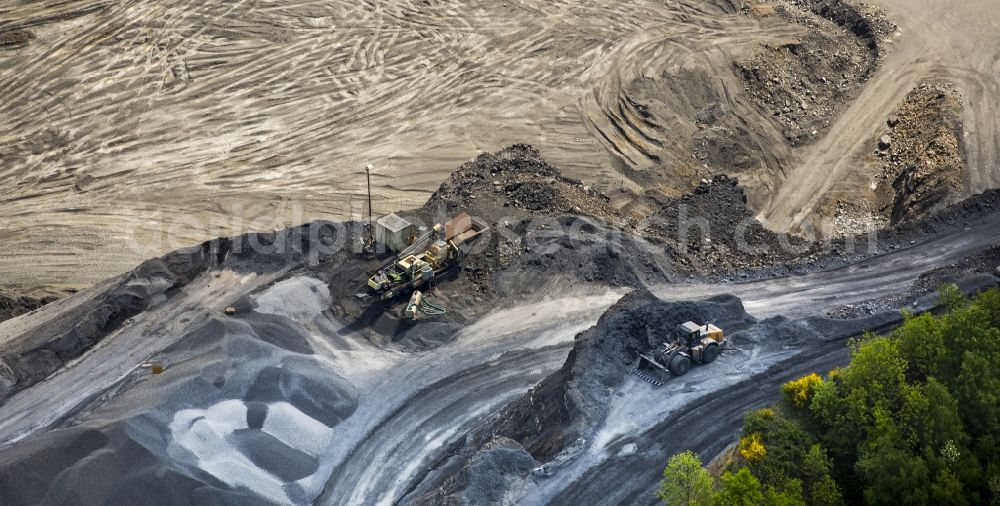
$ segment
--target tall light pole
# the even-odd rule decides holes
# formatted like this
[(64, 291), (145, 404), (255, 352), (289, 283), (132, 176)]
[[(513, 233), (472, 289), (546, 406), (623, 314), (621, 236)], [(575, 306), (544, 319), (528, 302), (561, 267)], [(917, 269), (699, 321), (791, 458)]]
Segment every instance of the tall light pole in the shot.
[(374, 168), (371, 164), (367, 164), (365, 168), (366, 172), (367, 186), (368, 201), (369, 221), (369, 239), (371, 244), (374, 244), (374, 236), (373, 219), (372, 202), (371, 189), (370, 172)]

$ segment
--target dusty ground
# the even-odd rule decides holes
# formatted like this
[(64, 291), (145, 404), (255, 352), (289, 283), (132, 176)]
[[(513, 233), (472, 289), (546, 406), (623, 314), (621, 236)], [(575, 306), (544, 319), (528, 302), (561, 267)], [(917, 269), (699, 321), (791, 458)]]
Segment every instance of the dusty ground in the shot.
[(758, 216), (770, 228), (780, 230), (799, 227), (811, 216), (815, 207), (833, 187), (845, 192), (864, 191), (865, 178), (850, 177), (851, 171), (862, 165), (870, 140), (878, 137), (883, 128), (886, 112), (894, 109), (919, 82), (930, 77), (940, 77), (956, 84), (963, 98), (964, 149), (968, 158), (964, 189), (973, 194), (1000, 183), (1000, 86), (998, 69), (1000, 42), (996, 37), (997, 20), (990, 12), (994, 5), (987, 0), (974, 0), (957, 3), (945, 3), (928, 0), (877, 0), (874, 4), (884, 8), (890, 18), (898, 24), (899, 31), (877, 75), (869, 81), (857, 98), (832, 125), (829, 133), (816, 143), (800, 151), (784, 175), (785, 184), (780, 185), (759, 210)]
[[(875, 46), (845, 95), (821, 94), (830, 127), (815, 138), (801, 138), (783, 119), (808, 125), (808, 107), (776, 116), (736, 65), (773, 51), (784, 64), (773, 92), (818, 96), (791, 74), (811, 68), (807, 50), (826, 40), (850, 40), (845, 27), (815, 20), (826, 0), (785, 2), (808, 10), (790, 17), (724, 2), (378, 4), (32, 2), (0, 7), (0, 290), (23, 294), (79, 287), (156, 259), (0, 325), (0, 495), (14, 503), (374, 504), (437, 497), (506, 500), (515, 503), (616, 504), (650, 503), (658, 475), (668, 455), (688, 448), (710, 457), (733, 441), (742, 412), (769, 401), (771, 392), (796, 374), (837, 366), (848, 359), (843, 337), (898, 322), (901, 305), (918, 311), (934, 306), (932, 284), (956, 280), (967, 291), (995, 284), (1000, 192), (989, 193), (916, 219), (904, 221), (853, 252), (844, 250), (854, 236), (821, 248), (785, 238), (751, 220), (756, 215), (774, 230), (799, 228), (830, 193), (869, 186), (873, 175), (858, 172), (907, 93), (928, 77), (954, 84), (962, 98), (963, 193), (977, 192), (997, 184), (997, 27), (986, 0), (944, 6), (928, 1), (879, 0), (901, 31)], [(361, 166), (378, 165), (376, 210), (408, 208), (428, 219), (438, 208), (467, 208), (499, 221), (510, 215), (512, 235), (498, 237), (431, 292), (460, 316), (412, 326), (398, 320), (399, 306), (371, 312), (353, 294), (378, 260), (344, 249), (324, 253), (339, 223), (320, 222), (276, 232), (221, 238), (194, 248), (156, 257), (177, 246), (243, 229), (267, 230), (323, 216), (360, 215)], [(642, 336), (609, 340), (601, 315), (631, 289), (705, 313), (709, 297), (736, 330), (733, 351), (659, 390), (624, 373)], [(509, 419), (544, 421), (540, 435), (517, 423), (485, 444), (460, 451), (467, 436), (490, 426), (490, 415), (518, 411)], [(681, 210), (694, 210), (723, 235), (711, 240), (674, 238)], [(573, 394), (576, 408), (549, 413), (551, 403), (523, 402), (537, 384)], [(523, 145), (520, 159), (487, 153), (461, 166), (454, 177), (445, 174), (483, 149), (530, 140), (553, 165)], [(631, 322), (629, 298), (603, 321)], [(748, 253), (731, 240), (745, 223), (753, 246)], [(553, 464), (550, 476), (530, 476), (540, 461)], [(239, 246), (251, 241), (280, 251), (250, 251)], [(544, 217), (545, 227), (527, 229), (527, 221)]]
[(962, 100), (954, 86), (946, 83), (922, 82), (908, 94), (899, 107), (886, 117), (885, 125), (878, 138), (868, 142), (869, 153), (858, 170), (858, 177), (871, 179), (868, 191), (857, 189), (845, 194), (835, 190), (830, 192), (822, 204), (833, 217), (839, 233), (845, 234), (866, 232), (897, 225), (960, 200), (965, 194), (963, 185), (966, 163), (962, 142), (963, 130), (961, 123)]
[[(81, 1), (15, 3), (0, 8), (0, 90), (5, 128), (0, 131), (0, 291), (11, 296), (36, 295), (86, 286), (167, 251), (226, 233), (280, 228), (320, 217), (339, 218), (363, 214), (363, 164), (375, 163), (376, 212), (419, 205), (454, 166), (479, 152), (515, 142), (530, 142), (566, 174), (627, 203), (632, 192), (656, 186), (675, 195), (720, 171), (738, 174), (763, 222), (778, 230), (809, 214), (817, 199), (836, 184), (849, 186), (854, 155), (878, 132), (882, 117), (921, 79), (930, 76), (954, 80), (964, 97), (965, 150), (968, 154), (967, 191), (979, 191), (997, 184), (997, 41), (987, 0), (975, 0), (953, 7), (929, 1), (878, 0), (900, 27), (876, 76), (818, 141), (793, 149), (781, 131), (749, 97), (733, 64), (763, 45), (788, 49), (788, 40), (849, 40), (850, 33), (815, 32), (825, 22), (741, 14), (742, 3), (687, 1), (462, 3), (332, 2), (321, 5), (287, 2), (192, 3)], [(816, 2), (788, 3), (804, 13)]]
[(364, 210), (362, 167), (375, 163), (376, 212), (418, 206), (455, 166), (479, 152), (515, 142), (531, 141), (569, 174), (607, 185), (620, 181), (604, 149), (590, 132), (581, 104), (617, 67), (622, 56), (651, 38), (685, 38), (706, 27), (705, 40), (739, 26), (749, 37), (769, 31), (735, 14), (720, 22), (723, 8), (700, 2), (670, 4), (641, 0), (623, 3), (507, 2), (332, 2), (321, 4), (279, 1), (223, 3), (160, 2), (119, 3), (97, 1), (9, 3), (0, 12), (5, 28), (28, 30), (34, 37), (26, 47), (0, 50), (0, 91), (4, 97), (0, 113), (8, 122), (0, 135), (0, 194), (3, 286), (18, 294), (45, 286), (81, 288), (155, 255), (218, 235), (242, 231), (281, 228), (319, 217), (346, 217)]

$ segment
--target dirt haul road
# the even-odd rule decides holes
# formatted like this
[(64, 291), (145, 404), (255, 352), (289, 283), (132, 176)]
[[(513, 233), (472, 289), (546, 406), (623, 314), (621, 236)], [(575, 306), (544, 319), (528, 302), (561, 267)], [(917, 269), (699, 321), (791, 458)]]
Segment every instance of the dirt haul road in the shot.
[(967, 156), (966, 190), (974, 194), (1000, 185), (1000, 37), (1000, 21), (995, 14), (996, 4), (989, 0), (973, 0), (958, 2), (940, 2), (932, 0), (874, 0), (873, 4), (883, 7), (898, 25), (900, 34), (891, 43), (891, 51), (880, 71), (821, 141), (801, 151), (786, 176), (785, 181), (762, 208), (757, 217), (771, 229), (780, 231), (794, 229), (810, 218), (817, 220), (824, 218), (813, 214), (814, 208), (827, 192), (839, 184), (844, 192), (850, 192), (852, 184), (867, 184), (868, 179), (848, 177), (851, 171), (862, 167), (861, 157), (866, 144), (883, 133), (887, 116), (922, 79), (939, 78), (956, 83), (964, 96), (964, 149)]
[[(554, 475), (525, 483), (504, 499), (520, 504), (620, 504), (655, 503), (654, 491), (667, 455), (692, 448), (708, 459), (732, 441), (742, 422), (742, 413), (773, 400), (780, 384), (805, 373), (844, 365), (849, 357), (845, 342), (840, 341), (812, 346), (784, 347), (756, 346), (740, 351), (747, 354), (725, 356), (708, 367), (698, 369), (658, 390), (637, 379), (631, 379), (613, 395), (611, 414), (594, 442), (567, 463), (549, 467)], [(994, 228), (1000, 226), (1000, 215), (994, 214), (967, 227), (916, 246), (836, 270), (728, 286), (684, 284), (648, 287), (663, 300), (688, 300), (726, 293), (738, 294), (750, 314), (761, 319), (783, 316), (796, 320), (822, 314), (825, 309), (842, 304), (857, 303), (905, 291), (923, 271), (947, 265), (999, 241)], [(379, 485), (364, 483), (365, 491), (381, 491), (361, 502), (351, 479), (336, 479), (321, 500), (321, 504), (388, 503), (399, 499), (398, 492), (414, 486), (419, 473), (397, 473), (398, 464), (391, 465), (392, 473), (382, 472), (383, 461), (360, 458), (346, 460), (338, 470), (353, 476), (381, 476)], [(365, 454), (371, 454), (373, 447), (404, 462), (424, 461), (426, 466), (446, 451), (446, 444), (431, 452), (425, 444), (398, 448), (396, 439), (377, 429), (364, 444)], [(832, 327), (851, 336), (850, 328), (874, 328), (899, 317), (894, 310), (866, 322), (838, 323)], [(420, 425), (408, 437), (427, 441), (441, 432), (442, 427)], [(417, 408), (408, 402), (404, 413)], [(925, 308), (929, 300), (923, 300), (918, 307)], [(440, 417), (438, 412), (423, 415)]]
[[(170, 298), (131, 319), (92, 350), (48, 378), (10, 397), (0, 409), (0, 452), (24, 472), (55, 448), (65, 448), (65, 455), (86, 454), (87, 441), (74, 439), (66, 427), (87, 427), (111, 438), (123, 430), (150, 461), (120, 484), (123, 490), (150, 492), (157, 482), (142, 483), (142, 477), (174, 470), (278, 503), (379, 504), (401, 499), (456, 439), (560, 366), (577, 334), (592, 324), (622, 294), (621, 290), (559, 291), (540, 301), (498, 310), (460, 331), (451, 342), (431, 351), (411, 353), (374, 346), (365, 337), (330, 318), (328, 284), (299, 273), (272, 285), (287, 272), (286, 268), (255, 276), (227, 263), (200, 274)], [(748, 378), (794, 361), (796, 366), (770, 378), (772, 384), (810, 366), (821, 369), (842, 358), (816, 343), (789, 348), (765, 342), (745, 347), (661, 390), (636, 380), (625, 383), (598, 438), (547, 480), (515, 488), (521, 499), (564, 503), (563, 494), (578, 494), (589, 502), (627, 502), (644, 497), (655, 481), (655, 465), (640, 473), (615, 466), (622, 458), (663, 461), (665, 447), (646, 444), (661, 438), (672, 420), (690, 421), (686, 413), (720, 388), (745, 393), (724, 406), (712, 404), (726, 423), (710, 422), (716, 437), (737, 426), (741, 411), (769, 400), (774, 391), (749, 385)], [(831, 306), (867, 300), (903, 291), (925, 269), (947, 265), (996, 242), (1000, 215), (994, 212), (951, 233), (841, 269), (733, 286), (676, 285), (651, 287), (661, 298), (686, 299), (733, 291), (743, 297), (750, 313), (761, 318), (783, 314), (799, 320)], [(59, 324), (60, 316), (101, 288), (96, 288), (0, 325), (0, 342), (8, 342), (43, 325)], [(91, 485), (118, 479), (113, 467), (92, 468), (92, 459), (81, 459), (67, 472), (51, 477), (54, 495), (80, 489), (84, 475)], [(221, 308), (249, 296), (252, 310), (231, 318), (220, 318)], [(281, 392), (259, 391), (271, 374), (286, 374)], [(140, 466), (110, 442), (99, 454)], [(138, 365), (147, 360), (170, 364), (162, 375), (151, 375)], [(689, 444), (707, 456), (720, 441), (694, 438)], [(615, 477), (615, 487), (600, 487), (594, 473)], [(14, 458), (33, 451), (40, 452), (26, 462)]]
[(530, 142), (565, 173), (603, 190), (642, 190), (644, 171), (663, 172), (664, 156), (685, 151), (690, 140), (673, 132), (692, 118), (667, 118), (661, 129), (644, 123), (629, 84), (669, 76), (696, 76), (697, 90), (669, 86), (657, 96), (671, 111), (701, 105), (703, 92), (723, 101), (747, 125), (747, 142), (762, 150), (763, 172), (746, 174), (744, 183), (762, 190), (750, 196), (755, 204), (772, 195), (760, 216), (777, 229), (808, 214), (814, 200), (850, 169), (849, 155), (876, 130), (882, 115), (924, 74), (955, 78), (966, 92), (970, 191), (997, 184), (997, 38), (990, 1), (974, 0), (957, 5), (882, 0), (904, 29), (883, 72), (820, 144), (791, 151), (775, 127), (748, 104), (731, 66), (734, 57), (756, 43), (788, 39), (803, 30), (803, 26), (741, 15), (730, 1), (447, 2), (247, 2), (43, 1), (0, 6), (0, 30), (27, 30), (34, 36), (25, 46), (0, 48), (0, 116), (7, 118), (0, 141), (0, 290), (17, 294), (84, 287), (130, 268), (141, 260), (212, 237), (245, 231), (278, 229), (315, 218), (360, 215), (364, 209), (364, 164), (375, 164), (376, 212), (419, 206), (452, 168), (475, 154), (514, 142)]

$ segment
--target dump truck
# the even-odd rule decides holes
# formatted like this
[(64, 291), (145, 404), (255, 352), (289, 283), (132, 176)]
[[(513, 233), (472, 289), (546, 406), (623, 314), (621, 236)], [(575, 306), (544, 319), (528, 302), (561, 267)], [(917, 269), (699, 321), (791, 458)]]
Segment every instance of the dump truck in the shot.
[(384, 300), (392, 299), (399, 295), (410, 292), (430, 282), (452, 268), (458, 266), (461, 260), (474, 240), (488, 230), (488, 225), (463, 213), (442, 224), (435, 224), (430, 231), (416, 238), (411, 245), (397, 254), (370, 275), (367, 284), (368, 293)]
[(677, 326), (673, 336), (652, 353), (640, 355), (639, 362), (634, 371), (639, 376), (657, 387), (672, 375), (680, 376), (686, 374), (693, 364), (705, 364), (713, 362), (720, 354), (727, 341), (723, 330), (712, 324), (701, 325), (688, 321)]

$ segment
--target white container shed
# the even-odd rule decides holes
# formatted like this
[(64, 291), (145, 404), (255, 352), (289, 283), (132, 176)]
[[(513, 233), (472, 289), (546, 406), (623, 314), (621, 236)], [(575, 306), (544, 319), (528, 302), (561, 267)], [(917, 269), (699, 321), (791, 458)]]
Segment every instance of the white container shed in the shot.
[(383, 245), (390, 250), (397, 252), (401, 251), (410, 245), (416, 236), (417, 226), (394, 213), (382, 217), (377, 220), (374, 226), (376, 245)]

